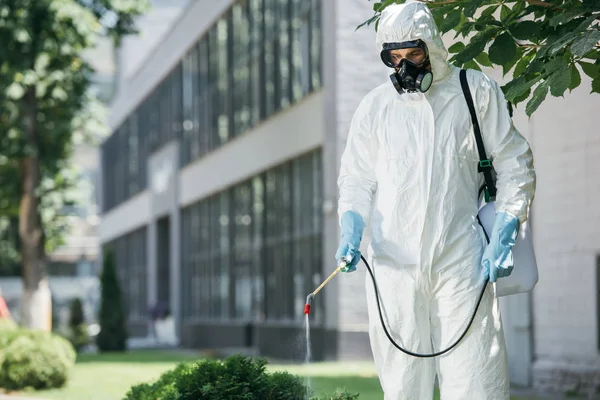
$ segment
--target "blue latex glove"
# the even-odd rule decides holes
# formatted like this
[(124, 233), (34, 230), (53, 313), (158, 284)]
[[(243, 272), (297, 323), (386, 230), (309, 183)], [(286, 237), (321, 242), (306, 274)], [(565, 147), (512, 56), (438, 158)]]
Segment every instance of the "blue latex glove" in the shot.
[(518, 218), (511, 214), (505, 212), (501, 212), (496, 214), (494, 226), (491, 234), (490, 241), (483, 255), (482, 264), (487, 278), (488, 276), (491, 283), (496, 282), (497, 278), (506, 277), (510, 275), (513, 269), (513, 256), (511, 250), (514, 245), (518, 233), (519, 223)]
[(335, 256), (338, 262), (338, 266), (342, 261), (342, 257), (345, 257), (347, 266), (341, 269), (342, 272), (351, 272), (356, 270), (356, 266), (360, 260), (361, 256), (360, 250), (359, 250), (363, 232), (365, 226), (364, 221), (361, 215), (354, 211), (351, 210), (344, 213), (341, 220), (341, 238), (339, 246)]

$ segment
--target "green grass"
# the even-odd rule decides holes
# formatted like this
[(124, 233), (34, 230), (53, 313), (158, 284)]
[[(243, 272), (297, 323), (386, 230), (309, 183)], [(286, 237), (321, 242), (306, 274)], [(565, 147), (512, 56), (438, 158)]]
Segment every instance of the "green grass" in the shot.
[[(31, 395), (40, 399), (59, 400), (121, 400), (132, 385), (155, 380), (164, 372), (176, 366), (180, 362), (201, 359), (200, 353), (187, 351), (153, 351), (136, 351), (118, 354), (80, 355), (67, 386), (61, 389), (38, 392)], [(383, 396), (373, 363), (365, 362), (316, 363), (309, 365), (268, 365), (268, 371), (284, 370), (308, 378), (312, 389), (315, 393), (331, 393), (338, 388), (344, 388), (350, 392), (360, 393), (360, 400), (381, 400)], [(514, 398), (512, 400), (528, 400)], [(437, 392), (435, 399), (439, 399)]]
[(42, 391), (35, 394), (42, 399), (79, 400), (121, 400), (132, 385), (155, 380), (164, 372), (176, 366), (178, 362), (194, 360), (200, 358), (199, 353), (172, 351), (137, 351), (119, 354), (80, 355), (69, 381), (65, 388), (46, 391)]

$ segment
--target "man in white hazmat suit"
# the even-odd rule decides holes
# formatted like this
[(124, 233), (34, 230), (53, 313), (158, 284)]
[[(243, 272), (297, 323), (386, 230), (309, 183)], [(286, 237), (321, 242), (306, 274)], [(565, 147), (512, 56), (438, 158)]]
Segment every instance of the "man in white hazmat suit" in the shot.
[[(341, 239), (336, 258), (346, 257), (346, 271), (354, 271), (360, 259), (359, 247), (365, 225), (369, 224), (373, 235), (367, 257), (375, 272), (388, 329), (395, 341), (412, 352), (431, 353), (445, 349), (460, 337), (466, 327), (487, 278), (492, 282), (510, 274), (513, 266), (511, 251), (520, 224), (525, 222), (536, 189), (532, 154), (528, 143), (513, 126), (503, 94), (497, 83), (479, 71), (468, 70), (467, 78), (473, 97), (486, 151), (497, 174), (496, 221), (488, 245), (478, 221), (478, 190), (484, 181), (478, 169), (479, 159), (469, 111), (460, 85), (459, 69), (447, 63), (447, 54), (430, 11), (419, 2), (388, 6), (382, 14), (377, 33), (377, 50), (386, 64), (394, 67), (404, 85), (414, 85), (421, 90), (400, 92), (389, 81), (374, 89), (362, 100), (353, 117), (338, 179)], [(498, 303), (493, 284), (488, 285), (473, 324), (457, 347), (437, 358), (415, 358), (398, 351), (383, 333), (371, 280), (367, 274), (367, 297), (370, 325), (370, 340), (385, 400), (431, 400), (437, 371), (442, 400), (509, 400), (509, 384), (505, 343)]]

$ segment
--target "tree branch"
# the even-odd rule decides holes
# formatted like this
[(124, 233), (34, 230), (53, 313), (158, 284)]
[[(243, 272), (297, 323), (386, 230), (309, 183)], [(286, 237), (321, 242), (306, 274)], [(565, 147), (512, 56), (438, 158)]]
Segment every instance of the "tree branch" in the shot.
[(547, 2), (540, 0), (524, 0), (528, 3), (532, 5), (535, 5), (549, 8), (556, 7), (555, 5), (547, 3)]

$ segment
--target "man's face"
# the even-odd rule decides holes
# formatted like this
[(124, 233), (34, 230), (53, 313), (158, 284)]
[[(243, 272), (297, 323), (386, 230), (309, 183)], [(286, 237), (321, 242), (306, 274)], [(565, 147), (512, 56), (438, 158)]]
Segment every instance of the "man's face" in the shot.
[(426, 54), (424, 50), (420, 48), (408, 48), (404, 49), (400, 49), (390, 50), (390, 56), (392, 61), (396, 67), (400, 63), (402, 59), (406, 59), (412, 62), (417, 65), (421, 64), (425, 61)]

